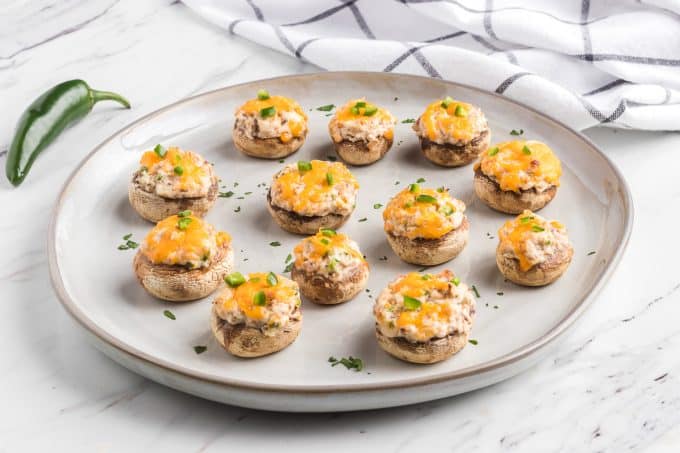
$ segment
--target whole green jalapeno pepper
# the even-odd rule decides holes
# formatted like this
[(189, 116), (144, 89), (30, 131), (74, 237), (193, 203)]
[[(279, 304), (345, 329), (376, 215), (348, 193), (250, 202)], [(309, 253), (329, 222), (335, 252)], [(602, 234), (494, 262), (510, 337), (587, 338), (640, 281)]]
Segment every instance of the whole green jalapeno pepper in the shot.
[(84, 80), (71, 80), (59, 84), (47, 91), (34, 101), (23, 113), (17, 125), (14, 137), (9, 149), (6, 164), (6, 176), (15, 187), (23, 182), (37, 156), (65, 129), (70, 125), (86, 116), (97, 102), (105, 100), (110, 100), (118, 102), (126, 108), (130, 108), (129, 102), (123, 97), (115, 93), (91, 89)]

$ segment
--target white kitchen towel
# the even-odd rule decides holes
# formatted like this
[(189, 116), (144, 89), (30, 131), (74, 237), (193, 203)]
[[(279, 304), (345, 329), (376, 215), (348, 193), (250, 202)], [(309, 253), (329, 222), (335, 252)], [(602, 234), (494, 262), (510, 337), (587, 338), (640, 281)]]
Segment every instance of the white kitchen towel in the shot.
[(579, 130), (598, 125), (651, 130), (680, 130), (680, 0), (305, 0), (182, 0), (185, 4), (209, 21), (233, 33), (327, 70), (361, 70), (412, 73), (455, 81), (503, 94), (553, 116)]

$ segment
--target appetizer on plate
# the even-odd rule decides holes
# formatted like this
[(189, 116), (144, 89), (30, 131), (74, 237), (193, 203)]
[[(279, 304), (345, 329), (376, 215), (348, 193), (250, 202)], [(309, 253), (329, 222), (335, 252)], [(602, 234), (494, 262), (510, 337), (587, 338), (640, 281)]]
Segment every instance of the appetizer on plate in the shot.
[(373, 163), (383, 157), (388, 151), (392, 145), (396, 120), (389, 111), (369, 102), (362, 98), (350, 101), (338, 110), (329, 123), (329, 132), (339, 156), (346, 162), (353, 165), (365, 165)]
[(490, 207), (504, 213), (517, 214), (527, 209), (534, 211), (541, 209), (555, 197), (562, 172), (560, 161), (550, 148), (543, 143), (536, 141), (510, 141), (497, 144), (484, 153), (474, 167), (474, 186), (477, 196)]
[(499, 231), (499, 242), (496, 253), (496, 259), (499, 270), (507, 279), (520, 285), (529, 286), (542, 286), (552, 283), (564, 273), (570, 264), (573, 254), (573, 249), (568, 239), (566, 228), (560, 223), (554, 220), (550, 221), (526, 209), (516, 218), (505, 223)]
[(147, 235), (134, 259), (134, 268), (136, 276), (144, 289), (157, 298), (169, 301), (187, 301), (203, 298), (217, 289), (225, 275), (231, 271), (233, 264), (233, 253), (230, 236), (225, 232), (218, 232), (209, 224), (189, 211), (183, 211), (159, 222)]
[(399, 277), (393, 281), (381, 292), (374, 305), (374, 313), (376, 324), (376, 336), (379, 344), (386, 352), (399, 359), (414, 363), (435, 363), (446, 359), (462, 349), (467, 344), (475, 313), (475, 299), (469, 288), (448, 269), (436, 274), (424, 274), (413, 272)]
[(468, 242), (469, 230), (469, 223), (464, 213), (466, 207), (463, 202), (452, 197), (446, 188), (432, 189), (422, 188), (417, 184), (411, 184), (391, 200), (383, 213), (384, 227), (388, 241), (396, 254), (405, 262), (421, 265), (437, 265), (455, 258), (463, 249)]
[(157, 222), (169, 216), (184, 210), (191, 210), (194, 216), (203, 217), (213, 205), (218, 195), (218, 177), (214, 174), (213, 166), (199, 155), (191, 151), (182, 150), (176, 147), (166, 148), (159, 144), (153, 150), (145, 151), (140, 160), (140, 167), (134, 174), (128, 188), (129, 201), (134, 209), (145, 219), (153, 222)]
[(294, 281), (273, 273), (249, 273), (247, 280), (241, 273), (235, 272), (225, 277), (226, 286), (219, 294), (213, 304), (211, 316), (211, 329), (217, 341), (231, 354), (241, 357), (257, 357), (273, 353), (283, 349), (295, 341), (301, 329), (303, 317), (300, 308), (301, 304), (298, 285)]
[(287, 156), (297, 151), (304, 143), (308, 131), (307, 122), (307, 116), (296, 101), (282, 96), (270, 96), (266, 90), (259, 90), (256, 98), (248, 101), (236, 110), (233, 134), (233, 140), (236, 147), (247, 155), (260, 158), (275, 159)]
[(413, 126), (414, 130), (419, 137), (422, 151), (427, 159), (438, 165), (449, 167), (454, 167), (466, 165), (476, 160), (480, 153), (488, 148), (490, 139), (490, 131), (485, 116), (478, 107), (446, 97), (442, 100), (438, 100), (429, 105)]
[(303, 295), (318, 304), (338, 304), (352, 299), (365, 287), (369, 274), (369, 267), (357, 243), (345, 235), (330, 229), (321, 229), (316, 235), (303, 239), (294, 249), (295, 258), (291, 273), (291, 278), (297, 282)]
[(289, 232), (300, 234), (314, 234), (321, 228), (337, 229), (347, 221), (355, 207), (359, 186), (357, 180), (342, 163), (314, 160), (310, 162), (302, 161), (288, 165), (274, 176), (267, 198), (269, 211), (280, 227)]

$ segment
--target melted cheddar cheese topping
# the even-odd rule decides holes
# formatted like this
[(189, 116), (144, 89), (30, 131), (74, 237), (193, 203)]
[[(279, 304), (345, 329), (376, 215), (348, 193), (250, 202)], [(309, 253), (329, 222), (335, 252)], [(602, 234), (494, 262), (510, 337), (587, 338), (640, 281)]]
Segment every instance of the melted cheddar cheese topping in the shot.
[(414, 272), (401, 276), (391, 283), (381, 293), (374, 306), (374, 313), (378, 329), (385, 335), (392, 338), (401, 337), (413, 342), (424, 342), (456, 333), (467, 334), (471, 327), (475, 311), (474, 298), (466, 285), (456, 278), (451, 270), (445, 270), (438, 274), (423, 274)]
[(384, 230), (396, 236), (402, 236), (411, 239), (419, 238), (434, 239), (441, 237), (460, 226), (464, 219), (465, 203), (452, 197), (446, 189), (436, 189), (420, 188), (417, 183), (412, 185), (398, 193), (388, 204), (383, 214), (384, 224)]
[(397, 121), (390, 112), (371, 103), (362, 98), (351, 100), (343, 106), (339, 108), (329, 124), (329, 131), (334, 142), (338, 143), (344, 140), (355, 141), (372, 141), (382, 137), (388, 140), (392, 140), (394, 135), (394, 127)]
[(309, 169), (301, 169), (302, 162), (295, 164), (289, 164), (274, 177), (270, 190), (272, 204), (286, 210), (305, 216), (319, 216), (333, 213), (345, 215), (351, 213), (354, 208), (359, 186), (357, 181), (343, 163), (314, 160), (308, 163)]
[(190, 268), (210, 267), (211, 260), (219, 253), (219, 249), (230, 243), (231, 239), (227, 232), (216, 232), (212, 226), (200, 218), (189, 214), (183, 216), (173, 215), (159, 222), (147, 235), (142, 245), (141, 252), (148, 260), (155, 264), (186, 266)]
[[(227, 286), (218, 296), (214, 303), (218, 316), (233, 325), (244, 324), (250, 327), (260, 328), (265, 334), (275, 335), (278, 330), (285, 328), (290, 321), (301, 319), (299, 289), (297, 283), (280, 275), (261, 273), (251, 273), (245, 282), (236, 287)], [(276, 282), (272, 282), (272, 275)]]
[(306, 134), (307, 128), (307, 116), (299, 104), (290, 98), (275, 95), (264, 99), (255, 98), (246, 102), (236, 110), (237, 126), (239, 121), (248, 125), (242, 125), (252, 136), (262, 138), (271, 138), (278, 137), (282, 143), (287, 143), (295, 137), (300, 137)]
[(350, 276), (359, 269), (369, 267), (357, 244), (344, 234), (327, 229), (322, 229), (316, 235), (305, 238), (295, 246), (294, 251), (295, 260), (294, 264), (297, 269), (312, 274), (319, 274), (340, 281)]
[(430, 104), (423, 113), (413, 127), (419, 136), (440, 144), (462, 144), (467, 143), (478, 137), (488, 128), (486, 119), (481, 110), (470, 104), (448, 98), (444, 100), (438, 100)]
[(212, 166), (199, 155), (191, 151), (182, 150), (176, 147), (171, 147), (166, 150), (164, 148), (161, 153), (151, 150), (144, 152), (140, 160), (140, 170), (136, 175), (137, 182), (147, 191), (169, 198), (199, 197), (207, 195), (214, 181)]
[(490, 148), (487, 152), (482, 154), (480, 161), (475, 164), (475, 169), (480, 169), (483, 174), (491, 178), (499, 185), (502, 190), (518, 192), (522, 190), (536, 189), (540, 193), (554, 186), (559, 186), (562, 172), (560, 161), (554, 153), (546, 144), (536, 141), (523, 141), (519, 140), (500, 143)]
[(552, 256), (569, 247), (566, 229), (561, 223), (554, 220), (550, 221), (528, 210), (526, 210), (514, 219), (507, 221), (498, 231), (499, 239), (498, 253), (518, 260), (520, 269), (526, 272), (534, 266), (548, 260)]

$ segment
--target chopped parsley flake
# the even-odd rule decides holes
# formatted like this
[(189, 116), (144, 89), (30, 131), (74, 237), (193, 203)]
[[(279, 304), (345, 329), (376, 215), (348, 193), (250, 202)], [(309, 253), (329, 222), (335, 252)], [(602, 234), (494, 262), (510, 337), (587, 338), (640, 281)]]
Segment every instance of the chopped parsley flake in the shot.
[(524, 132), (524, 130), (522, 129), (517, 130), (513, 129), (510, 133), (510, 135), (517, 136), (519, 136), (523, 134)]
[(239, 212), (241, 211), (241, 207), (239, 205), (235, 210), (234, 208), (234, 212), (238, 213)]
[(476, 297), (479, 298), (481, 297), (479, 292), (475, 285), (472, 285), (471, 288), (473, 291)]
[(422, 183), (426, 182), (425, 178), (421, 178), (423, 177), (419, 178), (416, 182), (418, 183)]
[(117, 248), (119, 250), (123, 250), (136, 249), (139, 245), (140, 244), (136, 242), (132, 240), (131, 241), (132, 233), (128, 233), (122, 237), (124, 243), (119, 245)]
[(375, 203), (373, 206), (374, 209), (379, 209), (383, 207), (383, 205), (379, 203)]
[(596, 254), (596, 251), (591, 251), (586, 255), (589, 256)]
[(367, 221), (367, 218), (365, 217), (360, 219), (359, 218), (358, 222), (363, 222)]
[(274, 241), (269, 243), (270, 246), (275, 247), (281, 246), (281, 243), (277, 241)]
[(356, 372), (363, 370), (364, 366), (363, 359), (357, 358), (350, 356), (347, 358), (342, 358), (338, 359), (331, 356), (328, 360), (332, 367), (334, 367), (339, 364), (341, 364), (347, 368), (348, 370), (352, 369)]
[(285, 260), (285, 262), (286, 264), (290, 262), (292, 259), (292, 254), (288, 254)]
[(207, 346), (201, 345), (197, 345), (193, 348), (196, 354), (200, 354), (204, 353), (207, 349)]
[(403, 120), (400, 122), (403, 124), (415, 123), (416, 120), (412, 118), (407, 118)]
[(473, 345), (477, 345), (478, 343), (478, 341), (474, 339), (470, 339), (469, 342), (469, 343)]
[(318, 106), (316, 110), (326, 112), (328, 112), (334, 109), (336, 105), (332, 104), (327, 104), (329, 105), (324, 105), (319, 107)]
[(229, 191), (225, 192), (219, 192), (219, 195), (217, 196), (224, 198), (229, 198), (233, 196), (234, 194), (234, 192), (232, 191)]
[(176, 316), (170, 311), (169, 310), (165, 310), (163, 313), (164, 316), (172, 320), (176, 320)]

